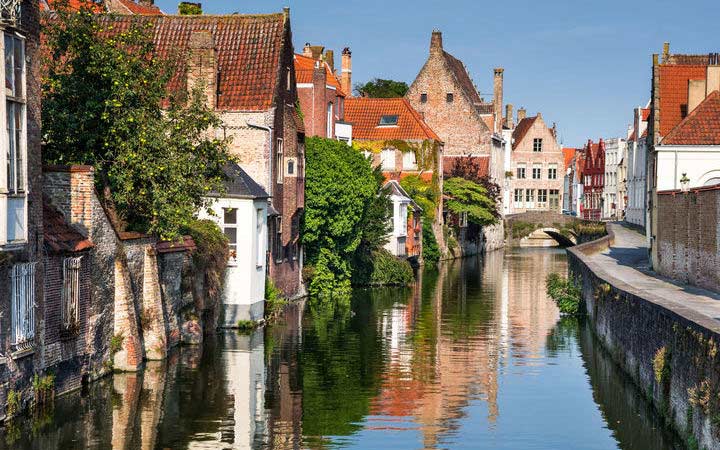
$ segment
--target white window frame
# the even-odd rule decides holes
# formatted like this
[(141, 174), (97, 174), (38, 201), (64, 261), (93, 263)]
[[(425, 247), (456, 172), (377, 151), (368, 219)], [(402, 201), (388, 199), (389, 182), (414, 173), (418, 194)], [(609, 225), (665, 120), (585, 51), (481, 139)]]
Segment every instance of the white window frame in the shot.
[(384, 171), (396, 171), (396, 150), (392, 148), (386, 148), (381, 151), (381, 169)]
[(409, 151), (407, 152), (403, 152), (403, 165), (402, 170), (416, 171), (418, 170), (418, 166), (415, 153), (414, 151)]
[(284, 143), (283, 138), (277, 138), (276, 142), (275, 157), (275, 161), (277, 173), (276, 176), (276, 181), (278, 184), (282, 184), (284, 180)]
[(334, 119), (333, 110), (333, 104), (332, 102), (328, 102), (327, 107), (327, 114), (326, 133), (326, 137), (332, 139), (333, 137), (333, 117)]
[(514, 205), (517, 207), (522, 207), (524, 203), (524, 196), (525, 194), (524, 189), (518, 188), (517, 187), (514, 191)]
[[(534, 164), (532, 168), (532, 179), (534, 180), (538, 180), (542, 179), (542, 165), (538, 164)], [(536, 176), (537, 173), (537, 178)]]
[[(235, 230), (235, 243), (229, 243), (228, 246), (229, 252), (228, 265), (233, 266), (237, 264), (238, 246), (238, 208), (230, 206), (224, 206), (222, 209), (222, 222), (221, 226), (224, 236), (227, 230)], [(235, 222), (226, 222), (226, 213), (234, 211), (235, 215)]]
[(79, 325), (80, 291), (80, 274), (82, 266), (82, 256), (78, 257), (69, 257), (63, 259), (63, 267), (62, 304), (61, 314), (62, 326), (65, 331), (77, 331)]
[[(0, 133), (0, 183), (0, 247), (6, 247), (10, 250), (12, 246), (27, 243), (28, 229), (28, 204), (27, 195), (28, 191), (27, 142), (26, 82), (25, 43), (24, 37), (16, 33), (5, 32), (0, 43), (2, 47), (2, 55), (5, 56), (5, 43), (8, 38), (12, 42), (21, 44), (21, 52), (20, 57), (21, 67), (15, 67), (14, 51), (11, 58), (13, 80), (18, 73), (21, 77), (19, 96), (14, 96), (5, 89), (0, 90), (2, 94), (2, 107), (0, 107), (0, 123), (4, 124), (4, 132)], [(13, 186), (9, 185), (11, 181), (8, 177), (8, 170), (9, 162), (8, 155), (10, 148), (8, 130), (8, 112), (7, 107), (10, 102), (20, 108), (20, 130), (15, 132), (16, 150), (20, 160), (19, 168), (20, 181)], [(10, 203), (21, 202), (21, 233), (12, 240), (9, 234)], [(2, 70), (2, 76), (5, 81), (7, 74), (7, 70)], [(19, 180), (16, 174), (15, 181)]]
[[(525, 163), (518, 163), (516, 169), (516, 178), (519, 179), (526, 179), (527, 174), (526, 172), (527, 168)], [(522, 169), (522, 175), (520, 172)]]
[(397, 236), (402, 237), (407, 235), (407, 225), (408, 207), (408, 203), (400, 202), (398, 210), (398, 218), (399, 220), (398, 225)]
[(276, 263), (282, 263), (284, 259), (284, 246), (282, 242), (282, 216), (277, 216), (275, 220), (275, 233), (273, 244), (273, 257)]
[(11, 344), (20, 350), (34, 346), (35, 331), (35, 282), (36, 262), (14, 264), (10, 274), (11, 296), (10, 300), (11, 306)]
[(534, 138), (533, 141), (533, 152), (542, 152), (542, 148), (543, 140), (542, 138)]
[(264, 236), (266, 228), (265, 221), (265, 210), (262, 208), (256, 208), (256, 267), (261, 268), (265, 266), (266, 260), (266, 252), (264, 242)]
[(548, 168), (548, 179), (551, 180), (556, 180), (557, 178), (557, 165), (555, 164), (550, 164)]

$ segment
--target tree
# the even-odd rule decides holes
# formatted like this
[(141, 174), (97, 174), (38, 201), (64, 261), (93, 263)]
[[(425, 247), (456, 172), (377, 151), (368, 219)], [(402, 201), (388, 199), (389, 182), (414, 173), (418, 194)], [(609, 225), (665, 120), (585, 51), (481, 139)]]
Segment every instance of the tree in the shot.
[(501, 193), (500, 186), (492, 181), (488, 175), (481, 175), (484, 171), (482, 168), (478, 159), (471, 156), (463, 156), (455, 159), (454, 164), (450, 173), (450, 177), (457, 177), (472, 181), (484, 187), (488, 192), (488, 196), (492, 198), (497, 202), (500, 202)]
[(43, 118), (44, 160), (54, 164), (87, 164), (95, 167), (97, 190), (105, 195), (103, 199), (114, 211), (128, 229), (158, 234), (162, 239), (178, 238), (181, 227), (188, 225), (199, 209), (208, 206), (206, 196), (211, 191), (222, 192), (225, 179), (222, 169), (229, 160), (226, 141), (213, 138), (209, 131), (220, 125), (220, 119), (204, 103), (199, 87), (190, 95), (167, 92), (168, 81), (178, 72), (177, 58), (160, 59), (156, 55), (150, 29), (132, 25), (125, 31), (114, 30), (112, 18), (95, 16), (85, 8), (76, 13), (60, 6), (56, 16), (46, 24), (44, 31), (47, 53), (44, 63), (42, 114)]
[(360, 96), (375, 98), (396, 98), (403, 97), (407, 92), (409, 88), (408, 83), (391, 80), (376, 78), (363, 84), (359, 83), (355, 85), (355, 95)]
[(178, 11), (180, 15), (202, 15), (202, 8), (200, 3), (188, 2), (179, 2)]
[(472, 181), (457, 177), (446, 179), (444, 185), (444, 190), (445, 194), (448, 198), (445, 204), (446, 209), (457, 215), (467, 214), (468, 221), (480, 226), (486, 226), (498, 223), (499, 214), (497, 202), (489, 196), (488, 190), (482, 186)]

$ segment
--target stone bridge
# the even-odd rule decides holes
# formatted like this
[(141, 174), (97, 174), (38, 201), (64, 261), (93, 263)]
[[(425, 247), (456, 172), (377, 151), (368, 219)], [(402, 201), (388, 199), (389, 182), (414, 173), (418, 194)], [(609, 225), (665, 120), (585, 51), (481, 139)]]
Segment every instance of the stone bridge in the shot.
[(504, 217), (507, 240), (508, 245), (519, 245), (522, 239), (526, 238), (536, 231), (542, 231), (557, 242), (560, 246), (567, 247), (576, 245), (578, 238), (572, 226), (581, 219), (551, 211), (531, 211), (527, 212), (508, 215)]

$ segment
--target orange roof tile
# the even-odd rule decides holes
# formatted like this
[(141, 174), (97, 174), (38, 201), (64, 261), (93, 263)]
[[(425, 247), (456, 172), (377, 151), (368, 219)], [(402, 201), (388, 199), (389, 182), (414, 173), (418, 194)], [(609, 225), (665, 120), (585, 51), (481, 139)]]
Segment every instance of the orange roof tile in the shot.
[(641, 108), (641, 119), (643, 122), (647, 122), (650, 114), (650, 109), (648, 108)]
[(66, 221), (64, 215), (53, 206), (47, 198), (43, 198), (43, 233), (44, 243), (48, 251), (55, 253), (74, 252), (82, 251), (94, 247), (93, 243)]
[[(131, 24), (148, 25), (153, 29), (154, 41), (159, 57), (167, 57), (172, 54), (187, 55), (190, 38), (193, 32), (203, 31), (212, 33), (217, 54), (218, 74), (218, 109), (249, 111), (265, 110), (270, 108), (274, 102), (280, 67), (280, 58), (284, 42), (285, 26), (285, 17), (283, 13), (262, 15), (188, 16), (159, 16), (137, 15), (101, 16), (101, 23), (113, 26), (113, 32), (120, 33), (130, 28)], [(184, 92), (187, 87), (184, 67), (180, 67), (167, 88), (172, 92)]]
[(688, 93), (688, 86), (689, 80), (701, 79), (705, 79), (706, 75), (706, 65), (663, 65), (659, 65), (659, 111), (660, 120), (659, 135), (665, 136), (687, 115)]
[(157, 6), (153, 5), (146, 5), (136, 2), (132, 0), (116, 0), (121, 6), (127, 9), (130, 14), (145, 15), (163, 15), (163, 12)]
[(720, 92), (714, 90), (710, 95), (703, 100), (695, 109), (662, 139), (661, 144), (666, 145), (720, 145)]
[(513, 131), (512, 140), (513, 138), (513, 146), (518, 145), (524, 138), (536, 120), (537, 116), (527, 117), (523, 119), (518, 123)]
[[(92, 12), (99, 13), (105, 12), (105, 8), (101, 5), (97, 3), (92, 0), (68, 0), (67, 7), (72, 11), (77, 11), (84, 7), (89, 8)], [(56, 6), (60, 3), (60, 0), (40, 0), (39, 3), (40, 7), (40, 11), (50, 11), (54, 10)]]
[[(294, 54), (294, 63), (296, 75), (296, 83), (312, 83), (316, 60), (301, 54)], [(327, 84), (334, 87), (337, 91), (339, 95), (344, 97), (347, 94), (342, 91), (340, 82), (337, 77), (332, 71), (327, 63), (323, 61), (322, 63), (325, 67), (327, 79)]]
[(575, 156), (576, 150), (575, 148), (564, 148), (562, 149), (564, 160), (564, 166), (566, 170), (570, 165), (573, 158)]
[[(424, 140), (428, 139), (440, 141), (436, 133), (426, 124), (422, 118), (406, 99), (402, 98), (350, 98), (345, 101), (345, 120), (353, 125), (353, 139), (366, 140)], [(386, 115), (398, 115), (397, 126), (379, 126), (380, 118)]]

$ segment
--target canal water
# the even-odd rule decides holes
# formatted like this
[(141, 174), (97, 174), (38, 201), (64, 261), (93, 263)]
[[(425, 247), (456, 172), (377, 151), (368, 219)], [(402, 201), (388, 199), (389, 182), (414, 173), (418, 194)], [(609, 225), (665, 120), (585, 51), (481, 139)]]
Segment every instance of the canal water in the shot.
[(599, 346), (586, 322), (560, 317), (557, 308), (545, 294), (544, 280), (548, 272), (567, 272), (566, 255), (559, 249), (511, 249), (443, 265), (439, 270), (424, 270), (412, 288), (357, 290), (350, 301), (330, 306), (309, 301), (290, 307), (280, 324), (247, 335), (224, 333), (200, 348), (182, 347), (164, 364), (151, 364), (142, 374), (119, 374), (88, 386), (86, 390), (56, 399), (54, 407), (6, 425), (0, 437), (0, 448), (49, 449), (93, 448), (98, 449), (211, 449), (226, 448), (255, 449), (618, 449), (657, 450), (682, 448), (682, 444), (667, 430), (638, 389), (627, 380)]

